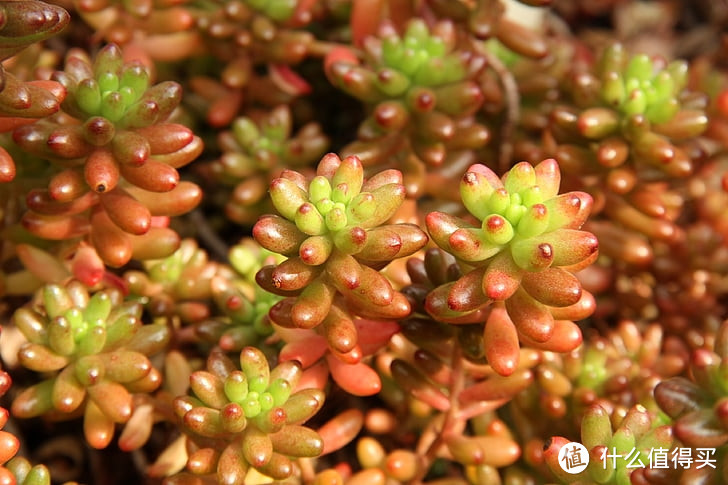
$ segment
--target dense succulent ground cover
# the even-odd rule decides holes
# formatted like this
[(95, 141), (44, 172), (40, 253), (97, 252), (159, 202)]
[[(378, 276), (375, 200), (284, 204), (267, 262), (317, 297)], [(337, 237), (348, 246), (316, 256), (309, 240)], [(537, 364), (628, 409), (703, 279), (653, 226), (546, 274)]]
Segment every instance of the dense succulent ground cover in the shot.
[[(4, 484), (343, 485), (728, 484), (728, 233), (728, 11), (721, 1), (419, 0), (0, 0), (0, 483)], [(583, 444), (591, 462), (577, 475), (563, 469), (570, 441)]]

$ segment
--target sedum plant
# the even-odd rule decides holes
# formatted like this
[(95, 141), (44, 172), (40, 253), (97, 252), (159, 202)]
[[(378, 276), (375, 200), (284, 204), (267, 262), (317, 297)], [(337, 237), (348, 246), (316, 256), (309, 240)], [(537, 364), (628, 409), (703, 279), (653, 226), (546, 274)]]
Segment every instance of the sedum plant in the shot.
[[(194, 372), (190, 377), (190, 388), (195, 396), (177, 398), (174, 403), (175, 409), (197, 449), (188, 457), (187, 468), (193, 475), (215, 474), (219, 483), (244, 484), (251, 468), (275, 480), (287, 479), (294, 471), (292, 458), (317, 456), (323, 449), (323, 442), (315, 431), (302, 425), (320, 409), (324, 402), (324, 392), (313, 389), (295, 390), (302, 373), (299, 365), (293, 362), (280, 364), (271, 370), (264, 354), (256, 348), (246, 347), (240, 352), (239, 369), (221, 351), (212, 351), (207, 363), (207, 370)], [(179, 483), (186, 483), (181, 476)]]
[[(534, 368), (535, 385), (529, 387), (519, 394), (507, 405), (516, 429), (521, 436), (539, 446), (544, 444), (542, 437), (549, 430), (564, 436), (577, 436), (581, 417), (592, 407), (598, 406), (614, 421), (621, 419), (632, 408), (639, 405), (647, 411), (657, 414), (659, 409), (654, 397), (654, 391), (659, 382), (684, 372), (685, 366), (683, 358), (687, 350), (674, 339), (666, 338), (658, 323), (642, 328), (633, 321), (623, 321), (604, 337), (594, 338), (593, 345), (583, 345), (568, 354), (543, 353), (540, 361)], [(550, 418), (548, 422), (536, 418), (538, 411), (545, 413)]]
[(143, 325), (141, 321), (141, 305), (132, 301), (124, 302), (119, 290), (102, 290), (92, 294), (81, 284), (74, 280), (64, 285), (46, 285), (38, 291), (31, 306), (18, 310), (14, 315), (14, 322), (28, 341), (18, 350), (18, 358), (21, 365), (30, 370), (47, 374), (42, 381), (26, 389), (13, 400), (12, 412), (15, 416), (26, 418), (44, 415), (58, 419), (66, 419), (83, 415), (85, 439), (93, 448), (105, 448), (114, 437), (115, 424), (129, 421), (134, 411), (133, 393), (153, 391), (160, 385), (160, 376), (147, 357), (161, 350), (169, 338), (167, 327), (159, 324)]
[(727, 474), (725, 456), (728, 437), (724, 423), (725, 398), (727, 389), (721, 369), (724, 368), (723, 360), (726, 354), (726, 341), (728, 325), (723, 321), (715, 337), (714, 349), (697, 349), (690, 358), (691, 378), (679, 376), (660, 382), (655, 390), (655, 398), (660, 407), (674, 422), (673, 430), (676, 438), (689, 449), (694, 451), (711, 449), (719, 460), (718, 466), (702, 466), (697, 462), (687, 464), (684, 474), (686, 480), (722, 480)]
[(178, 318), (187, 323), (199, 321), (209, 316), (210, 310), (205, 301), (212, 298), (212, 279), (223, 272), (220, 265), (210, 260), (206, 251), (198, 246), (195, 240), (184, 239), (177, 250), (165, 258), (144, 261), (145, 271), (133, 270), (127, 271), (124, 275), (124, 280), (132, 295), (145, 302), (153, 316), (165, 316), (170, 320)]
[(394, 259), (409, 255), (420, 249), (427, 241), (426, 233), (413, 224), (386, 224), (402, 203), (405, 196), (401, 173), (395, 170), (384, 171), (365, 180), (362, 164), (357, 157), (348, 157), (342, 160), (334, 154), (328, 154), (319, 163), (316, 176), (308, 181), (302, 174), (288, 170), (271, 183), (271, 199), (280, 215), (263, 216), (252, 230), (256, 241), (268, 250), (288, 256), (287, 260), (276, 266), (263, 267), (255, 278), (264, 289), (288, 297), (270, 310), (272, 320), (283, 327), (314, 328), (321, 325), (332, 350), (343, 354), (351, 351), (357, 345), (357, 334), (349, 313), (370, 318), (401, 318), (410, 312), (409, 303), (376, 268), (381, 268)]
[(367, 37), (364, 43), (365, 57), (363, 62), (350, 50), (341, 48), (330, 50), (325, 61), (326, 74), (332, 84), (371, 107), (358, 131), (358, 140), (346, 146), (344, 153), (360, 155), (365, 166), (387, 167), (390, 158), (399, 159), (409, 196), (419, 197), (427, 193), (439, 193), (440, 188), (427, 174), (439, 181), (444, 176), (440, 167), (451, 164), (464, 168), (470, 159), (471, 150), (481, 148), (489, 139), (489, 131), (472, 116), (481, 105), (483, 96), (474, 78), (483, 65), (481, 57), (466, 54), (458, 49), (452, 23), (442, 22), (430, 28), (423, 19), (415, 18), (408, 22), (404, 33), (400, 36), (396, 30), (383, 28), (378, 37)]
[(233, 121), (231, 129), (220, 134), (219, 143), (224, 152), (221, 157), (210, 165), (209, 170), (214, 179), (233, 188), (225, 207), (227, 217), (241, 224), (254, 224), (258, 217), (272, 210), (266, 193), (271, 175), (276, 175), (283, 167), (304, 167), (322, 156), (329, 142), (316, 123), (307, 123), (296, 135), (291, 134), (292, 116), (288, 107), (282, 104), (264, 115), (257, 122), (250, 118), (242, 117)]
[(151, 86), (148, 69), (138, 62), (125, 63), (119, 48), (111, 43), (99, 52), (93, 62), (80, 50), (67, 55), (65, 70), (56, 72), (53, 77), (67, 90), (62, 113), (14, 130), (13, 139), (23, 150), (56, 163), (59, 169), (48, 182), (47, 188), (34, 191), (28, 201), (29, 211), (24, 215), (23, 224), (28, 231), (43, 239), (60, 240), (87, 237), (106, 264), (120, 267), (134, 257), (144, 259), (166, 255), (175, 250), (179, 243), (177, 234), (165, 227), (164, 218), (188, 212), (200, 202), (201, 192), (195, 184), (180, 180), (176, 169), (192, 161), (202, 150), (202, 141), (183, 125), (165, 122), (180, 101), (181, 87), (175, 82), (164, 82)]
[[(578, 475), (570, 475), (558, 465), (558, 453), (562, 446), (566, 445), (567, 440), (560, 437), (551, 438), (544, 452), (544, 459), (550, 469), (562, 483), (580, 483), (611, 484), (632, 483), (636, 480), (660, 479), (659, 474), (664, 473), (659, 460), (668, 460), (670, 456), (679, 456), (679, 451), (669, 423), (660, 416), (650, 413), (643, 407), (638, 405), (630, 409), (617, 425), (612, 424), (606, 411), (596, 404), (586, 411), (581, 422), (581, 439), (588, 451), (591, 459), (587, 468)], [(670, 479), (669, 475), (661, 479)]]
[[(561, 160), (564, 174), (595, 174), (594, 180), (584, 189), (603, 201), (598, 211), (608, 216), (609, 224), (599, 222), (593, 226), (595, 234), (617, 229), (634, 234), (632, 244), (640, 244), (649, 251), (649, 243), (639, 240), (643, 238), (677, 244), (685, 235), (675, 222), (681, 214), (683, 195), (674, 188), (678, 181), (694, 172), (699, 165), (701, 157), (691, 157), (688, 153), (707, 128), (706, 103), (701, 94), (691, 90), (687, 84), (690, 75), (689, 64), (682, 60), (668, 61), (638, 53), (631, 55), (626, 47), (617, 43), (606, 48), (591, 70), (574, 72), (571, 104), (559, 104), (551, 112), (550, 131), (553, 137), (552, 153)], [(604, 247), (608, 255), (616, 256), (620, 248)], [(631, 258), (638, 266), (645, 258)]]
[[(240, 1), (221, 0), (195, 6), (192, 12), (195, 22), (196, 35), (193, 50), (204, 48), (223, 63), (214, 78), (202, 73), (191, 78), (191, 89), (201, 98), (206, 120), (212, 126), (225, 127), (235, 119), (245, 99), (252, 94), (270, 107), (311, 91), (309, 84), (294, 71), (291, 66), (298, 64), (310, 56), (315, 39), (313, 35), (303, 27), (311, 21), (313, 3), (307, 0), (272, 2), (250, 0)], [(261, 77), (255, 72), (264, 68), (270, 75)]]
[(587, 193), (574, 192), (558, 195), (560, 176), (557, 162), (550, 158), (534, 167), (525, 161), (517, 164), (501, 178), (485, 165), (472, 165), (461, 180), (460, 192), (465, 206), (480, 224), (441, 212), (429, 213), (426, 220), (429, 233), (438, 245), (471, 268), (456, 281), (439, 286), (427, 295), (426, 310), (435, 318), (443, 321), (456, 320), (471, 312), (476, 322), (481, 316), (478, 310), (490, 306), (484, 332), (493, 336), (483, 338), (495, 342), (484, 349), (491, 362), (505, 376), (517, 367), (519, 342), (545, 350), (567, 352), (577, 347), (583, 338), (571, 319), (585, 318), (591, 310), (588, 292), (583, 292), (579, 280), (571, 273), (586, 266), (597, 257), (598, 241), (591, 233), (579, 230), (589, 213), (593, 201)]
[(266, 339), (274, 333), (273, 325), (268, 315), (271, 308), (283, 298), (261, 288), (255, 281), (255, 275), (262, 266), (276, 262), (280, 263), (284, 258), (273, 254), (257, 245), (252, 238), (245, 238), (229, 250), (229, 261), (235, 274), (222, 274), (210, 280), (210, 290), (216, 307), (220, 313), (212, 315), (197, 325), (196, 332), (202, 339), (216, 343), (225, 351), (239, 351), (248, 346), (265, 346)]

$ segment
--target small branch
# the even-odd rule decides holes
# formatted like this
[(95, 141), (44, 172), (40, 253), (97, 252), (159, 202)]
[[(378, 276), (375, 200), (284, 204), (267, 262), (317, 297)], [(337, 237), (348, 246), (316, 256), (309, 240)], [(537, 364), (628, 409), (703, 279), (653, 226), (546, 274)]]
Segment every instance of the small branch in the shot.
[[(446, 411), (442, 427), (436, 437), (429, 446), (420, 460), (421, 468), (419, 472), (409, 483), (409, 485), (417, 485), (421, 484), (429, 469), (437, 457), (437, 454), (441, 447), (445, 445), (445, 440), (449, 435), (449, 431), (455, 428), (458, 420), (459, 410), (458, 396), (465, 386), (465, 374), (462, 362), (462, 357), (460, 345), (454, 345), (451, 357), (452, 381), (448, 389), (448, 393), (450, 402), (450, 408)], [(422, 433), (422, 437), (426, 436), (426, 433)]]
[(498, 76), (504, 92), (506, 105), (505, 119), (500, 132), (500, 139), (498, 168), (501, 173), (505, 173), (510, 167), (513, 154), (513, 134), (517, 123), (520, 117), (520, 96), (518, 90), (518, 86), (514, 76), (498, 57), (489, 51), (486, 47), (483, 42), (477, 41), (474, 44), (479, 54), (483, 55), (489, 65)]
[(195, 209), (187, 215), (196, 229), (197, 233), (205, 246), (215, 255), (216, 259), (223, 261), (227, 261), (230, 248), (218, 234), (211, 227), (200, 209)]

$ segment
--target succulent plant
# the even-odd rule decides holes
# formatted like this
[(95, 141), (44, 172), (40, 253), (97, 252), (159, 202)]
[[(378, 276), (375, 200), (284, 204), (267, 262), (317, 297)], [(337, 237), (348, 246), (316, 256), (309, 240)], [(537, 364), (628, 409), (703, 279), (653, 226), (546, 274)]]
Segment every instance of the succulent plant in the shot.
[(364, 43), (365, 55), (363, 63), (351, 50), (341, 48), (331, 50), (326, 57), (326, 73), (332, 84), (370, 106), (367, 119), (360, 126), (357, 140), (344, 148), (344, 154), (358, 154), (366, 167), (387, 167), (391, 158), (400, 159), (409, 196), (418, 197), (428, 193), (442, 194), (442, 186), (427, 179), (426, 173), (442, 175), (445, 166), (455, 164), (464, 168), (473, 161), (471, 151), (482, 147), (489, 139), (488, 130), (473, 117), (481, 105), (483, 96), (473, 77), (482, 67), (482, 59), (475, 56), (468, 57), (458, 50), (452, 24), (443, 21), (430, 28), (423, 19), (412, 19), (401, 37), (394, 29), (383, 29), (378, 37), (371, 37)]
[[(0, 408), (0, 480), (4, 483), (9, 483), (21, 485), (50, 485), (50, 475), (48, 469), (43, 465), (32, 466), (28, 460), (19, 456), (15, 456), (20, 447), (20, 443), (17, 437), (11, 433), (1, 429), (7, 422), (10, 416), (8, 410), (4, 408)], [(10, 387), (12, 383), (10, 376), (4, 371), (0, 369), (0, 398), (4, 395)]]
[(206, 371), (195, 371), (189, 379), (194, 396), (178, 398), (175, 402), (175, 409), (189, 435), (189, 439), (198, 446), (190, 456), (186, 467), (195, 475), (213, 475), (222, 483), (243, 483), (250, 468), (276, 480), (284, 480), (295, 471), (291, 458), (317, 456), (323, 451), (323, 442), (316, 432), (302, 425), (320, 409), (324, 401), (324, 392), (313, 389), (295, 390), (301, 374), (300, 366), (293, 362), (283, 363), (270, 370), (267, 360), (261, 351), (253, 347), (245, 347), (240, 354), (240, 370), (221, 352), (213, 350), (208, 360)]
[(271, 200), (281, 216), (271, 215), (262, 217), (253, 228), (253, 236), (264, 248), (289, 257), (282, 264), (262, 268), (255, 279), (265, 290), (288, 297), (271, 309), (271, 319), (283, 327), (312, 328), (322, 325), (333, 350), (342, 353), (350, 352), (357, 343), (356, 333), (346, 307), (354, 314), (367, 318), (400, 318), (410, 313), (410, 306), (405, 297), (393, 289), (389, 281), (376, 270), (395, 259), (410, 255), (425, 245), (428, 238), (421, 229), (411, 224), (385, 224), (404, 200), (404, 189), (400, 172), (394, 170), (384, 171), (365, 180), (361, 163), (355, 156), (342, 160), (334, 154), (328, 154), (320, 161), (316, 177), (308, 181), (302, 174), (288, 170), (271, 183)]
[(728, 434), (724, 421), (727, 387), (723, 375), (724, 361), (728, 347), (728, 323), (723, 322), (716, 333), (713, 349), (704, 348), (696, 349), (689, 358), (690, 378), (680, 376), (660, 382), (655, 389), (655, 399), (662, 410), (674, 420), (672, 429), (676, 439), (688, 449), (696, 453), (698, 449), (713, 449), (717, 462), (712, 466), (701, 466), (697, 460), (688, 465), (684, 480), (721, 480), (728, 472), (725, 457)]
[[(549, 130), (555, 142), (552, 152), (561, 162), (563, 172), (566, 176), (595, 175), (592, 185), (584, 188), (600, 201), (596, 212), (603, 212), (613, 224), (653, 240), (662, 240), (673, 244), (685, 237), (676, 224), (683, 202), (682, 195), (672, 187), (678, 180), (692, 174), (701, 158), (690, 156), (691, 144), (706, 130), (707, 122), (705, 98), (685, 87), (689, 75), (688, 64), (682, 60), (669, 63), (640, 53), (630, 57), (622, 44), (615, 44), (606, 49), (592, 72), (575, 72), (572, 76), (573, 87), (570, 94), (575, 107), (560, 103), (552, 112)], [(616, 256), (611, 247), (605, 247), (610, 256)]]
[(40, 382), (26, 389), (15, 398), (12, 404), (12, 415), (27, 418), (44, 415), (58, 419), (66, 419), (84, 415), (84, 434), (88, 443), (95, 448), (105, 448), (113, 438), (115, 423), (126, 423), (133, 414), (133, 393), (154, 391), (160, 384), (160, 374), (152, 365), (148, 357), (164, 348), (169, 337), (167, 327), (159, 324), (143, 325), (141, 321), (141, 304), (131, 301), (124, 302), (121, 292), (113, 289), (98, 291), (91, 295), (83, 285), (74, 280), (64, 285), (48, 284), (38, 291), (32, 305), (16, 310), (12, 321), (28, 340), (17, 353), (21, 365), (32, 371), (44, 373), (46, 377)]
[[(386, 34), (381, 40), (381, 56), (378, 60), (381, 65), (379, 71), (383, 70), (386, 74), (379, 74), (378, 83), (373, 84), (377, 89), (370, 89), (371, 94), (377, 93), (384, 98), (396, 98), (404, 96), (411, 86), (432, 87), (449, 84), (463, 80), (467, 74), (466, 65), (453, 49), (452, 41), (446, 33), (450, 26), (445, 24), (438, 26), (442, 32), (431, 32), (427, 24), (422, 20), (412, 20), (408, 24), (402, 37), (393, 31)], [(349, 70), (342, 66), (330, 65), (331, 75), (335, 75), (337, 80)], [(355, 89), (342, 82), (342, 88)], [(415, 109), (419, 105), (413, 104), (411, 108)], [(354, 68), (351, 72), (360, 72)], [(412, 102), (419, 102), (416, 98)], [(364, 98), (364, 93), (359, 94)]]
[(603, 102), (619, 112), (623, 116), (644, 115), (650, 123), (659, 124), (668, 122), (676, 116), (680, 109), (679, 96), (686, 86), (688, 66), (685, 61), (674, 61), (667, 65), (654, 60), (645, 54), (638, 54), (627, 58), (627, 54), (621, 44), (614, 44), (607, 49), (600, 60), (601, 82), (600, 94)]
[(237, 118), (232, 125), (231, 130), (222, 132), (219, 136), (219, 144), (223, 152), (219, 160), (212, 163), (209, 168), (213, 178), (221, 183), (234, 187), (225, 206), (227, 218), (241, 224), (252, 224), (262, 215), (271, 211), (270, 202), (267, 196), (267, 189), (270, 182), (284, 168), (306, 167), (323, 155), (328, 142), (317, 123), (307, 123), (293, 137), (291, 133), (293, 120), (288, 106), (280, 105), (256, 121), (246, 117)]
[[(462, 321), (453, 320), (439, 321), (428, 314), (426, 307), (427, 296), (436, 288), (458, 280), (462, 275), (456, 261), (452, 256), (440, 249), (433, 248), (427, 251), (423, 259), (411, 257), (406, 264), (412, 282), (401, 290), (413, 304), (413, 314), (401, 322), (401, 334), (394, 337), (390, 345), (393, 355), (379, 361), (382, 373), (394, 380), (399, 388), (399, 396), (404, 391), (434, 409), (445, 411), (453, 405), (447, 402), (457, 397), (460, 413), (464, 416), (476, 415), (490, 409), (499, 407), (507, 400), (531, 385), (534, 375), (532, 370), (540, 361), (539, 354), (531, 349), (520, 349), (516, 370), (509, 376), (500, 375), (501, 363), (487, 361), (485, 352), (492, 342), (483, 341), (485, 336), (483, 321), (487, 315), (487, 309), (463, 316)], [(459, 381), (464, 391), (454, 393), (448, 389), (455, 381), (459, 371), (465, 376), (464, 381)]]
[[(246, 0), (232, 6), (226, 0), (215, 3), (202, 10), (197, 21), (197, 27), (205, 39), (216, 45), (210, 47), (225, 60), (236, 59), (235, 63), (227, 66), (229, 74), (233, 74), (233, 70), (251, 61), (292, 64), (301, 61), (307, 53), (307, 47), (312, 43), (313, 38), (310, 33), (293, 29), (289, 26), (304, 25), (311, 20), (311, 2), (306, 0), (276, 2), (256, 0)], [(243, 70), (235, 73), (244, 74)]]
[(28, 460), (22, 457), (14, 457), (3, 466), (4, 473), (9, 473), (4, 478), (10, 481), (7, 483), (15, 483), (19, 485), (51, 485), (51, 478), (48, 469), (43, 465), (37, 465), (33, 466)]
[[(644, 327), (633, 321), (622, 321), (604, 336), (589, 338), (588, 343), (567, 354), (543, 352), (539, 362), (533, 368), (535, 385), (530, 386), (516, 396), (507, 406), (515, 430), (526, 440), (540, 440), (543, 435), (556, 433), (570, 437), (576, 436), (584, 413), (591, 407), (597, 405), (613, 420), (621, 419), (633, 406), (639, 405), (653, 413), (660, 411), (653, 397), (654, 388), (661, 381), (681, 374), (685, 369), (684, 358), (688, 351), (678, 339), (663, 335), (663, 328), (657, 323)], [(548, 423), (534, 417), (545, 415), (549, 416)]]
[(176, 169), (192, 161), (203, 149), (202, 141), (183, 125), (165, 122), (181, 99), (181, 87), (175, 82), (163, 82), (151, 87), (148, 70), (138, 62), (124, 63), (120, 49), (112, 43), (100, 51), (92, 64), (85, 52), (73, 51), (67, 56), (66, 70), (55, 72), (54, 77), (68, 92), (62, 106), (63, 112), (35, 123), (17, 128), (12, 137), (23, 150), (55, 162), (60, 170), (51, 178), (47, 189), (38, 189), (28, 196), (28, 211), (21, 222), (28, 231), (44, 239), (63, 240), (87, 236), (103, 260), (111, 266), (121, 266), (133, 257), (144, 259), (165, 256), (174, 251), (179, 243), (177, 233), (165, 227), (168, 217), (185, 213), (200, 202), (201, 191), (194, 183), (180, 180)]
[(255, 281), (255, 275), (261, 267), (273, 263), (281, 263), (284, 258), (261, 248), (252, 238), (245, 238), (229, 250), (229, 261), (236, 274), (221, 274), (212, 278), (210, 285), (211, 294), (217, 308), (220, 312), (201, 322), (196, 327), (196, 333), (202, 338), (217, 344), (226, 352), (239, 351), (248, 346), (265, 347), (265, 342), (275, 331), (268, 315), (271, 308), (283, 298), (260, 288)]
[(511, 373), (517, 364), (518, 341), (540, 349), (567, 352), (577, 347), (582, 340), (580, 331), (571, 320), (585, 318), (593, 311), (593, 301), (572, 272), (587, 266), (596, 259), (598, 242), (595, 236), (579, 229), (585, 221), (593, 201), (587, 193), (574, 192), (558, 195), (560, 176), (557, 162), (551, 158), (540, 163), (535, 168), (526, 162), (519, 163), (500, 179), (485, 165), (472, 165), (462, 178), (460, 188), (463, 202), (478, 224), (440, 212), (429, 213), (426, 220), (429, 234), (439, 246), (472, 268), (456, 281), (439, 286), (427, 295), (426, 310), (436, 319), (442, 321), (463, 321), (462, 317), (470, 313), (475, 321), (482, 318), (481, 309), (490, 306), (485, 327), (486, 352), (492, 364), (503, 374)]
[(560, 466), (558, 460), (559, 450), (569, 442), (564, 437), (555, 437), (550, 439), (544, 451), (544, 459), (550, 469), (562, 483), (588, 483), (611, 484), (632, 483), (639, 476), (642, 480), (655, 479), (661, 474), (670, 474), (672, 470), (662, 467), (662, 463), (667, 463), (671, 456), (678, 457), (679, 449), (673, 435), (669, 421), (658, 415), (649, 412), (643, 407), (638, 405), (632, 408), (617, 424), (613, 425), (607, 412), (597, 404), (587, 410), (581, 422), (581, 441), (589, 453), (589, 465), (579, 474), (571, 475)]
[[(248, 93), (261, 94), (259, 90), (279, 90), (286, 94), (286, 102), (293, 97), (310, 92), (310, 85), (289, 66), (302, 62), (309, 55), (315, 40), (311, 33), (301, 28), (312, 19), (312, 2), (308, 0), (273, 2), (250, 0), (240, 1), (218, 0), (195, 10), (196, 26), (201, 43), (219, 59), (223, 61), (222, 70), (215, 78), (204, 76), (195, 76), (191, 81), (192, 90), (207, 102), (206, 113), (207, 122), (216, 127), (227, 126), (234, 120)], [(256, 75), (256, 68), (264, 65), (271, 76), (262, 79)], [(263, 98), (270, 97), (262, 94)]]
[[(293, 329), (274, 326), (275, 333), (285, 343), (280, 350), (278, 357), (280, 361), (298, 361), (304, 370), (304, 377), (314, 387), (321, 389), (325, 388), (328, 376), (349, 394), (357, 396), (375, 395), (381, 391), (382, 383), (379, 375), (368, 363), (372, 355), (387, 345), (391, 337), (400, 330), (399, 324), (392, 321), (356, 318), (352, 321), (358, 343), (348, 352), (337, 351), (335, 342), (328, 342), (329, 335), (323, 336), (311, 329)], [(345, 324), (341, 325), (345, 332), (348, 331)], [(331, 331), (332, 336), (337, 336), (335, 331)]]
[(198, 246), (194, 239), (184, 239), (177, 250), (165, 258), (144, 261), (144, 270), (130, 270), (124, 273), (124, 279), (131, 294), (138, 298), (146, 300), (146, 304), (153, 316), (164, 316), (168, 318), (178, 317), (185, 323), (201, 321), (210, 315), (209, 302), (212, 297), (212, 279), (223, 272), (220, 264), (210, 259), (206, 251)]

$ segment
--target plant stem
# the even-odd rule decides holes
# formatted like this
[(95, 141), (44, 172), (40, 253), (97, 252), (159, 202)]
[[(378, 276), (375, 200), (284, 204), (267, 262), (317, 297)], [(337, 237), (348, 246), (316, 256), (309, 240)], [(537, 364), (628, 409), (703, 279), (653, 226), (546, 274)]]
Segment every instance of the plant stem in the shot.
[(195, 209), (189, 213), (189, 218), (196, 229), (199, 236), (204, 243), (205, 246), (221, 261), (227, 261), (230, 248), (212, 227), (211, 227), (200, 209)]
[(506, 104), (505, 118), (500, 131), (500, 144), (498, 152), (499, 165), (498, 167), (500, 172), (504, 173), (510, 168), (513, 152), (513, 134), (517, 122), (520, 117), (520, 96), (518, 92), (518, 85), (512, 73), (497, 56), (490, 52), (482, 41), (474, 41), (474, 45), (479, 54), (484, 56), (488, 64), (493, 70), (499, 78), (504, 92)]
[[(448, 390), (450, 405), (444, 416), (442, 426), (436, 437), (428, 447), (424, 454), (420, 458), (420, 468), (419, 473), (409, 482), (409, 485), (416, 485), (421, 484), (429, 469), (436, 458), (438, 452), (449, 436), (452, 429), (457, 428), (459, 409), (458, 397), (465, 384), (465, 374), (462, 362), (462, 356), (460, 346), (454, 344), (451, 356), (452, 381), (450, 383)], [(421, 436), (425, 436), (424, 432)]]

